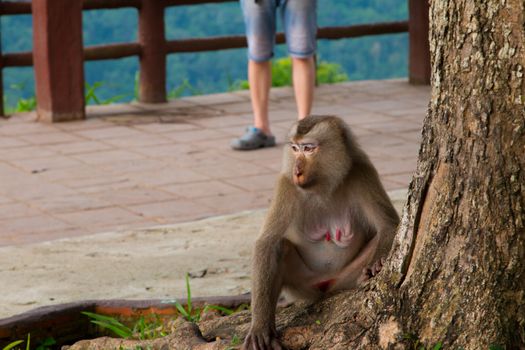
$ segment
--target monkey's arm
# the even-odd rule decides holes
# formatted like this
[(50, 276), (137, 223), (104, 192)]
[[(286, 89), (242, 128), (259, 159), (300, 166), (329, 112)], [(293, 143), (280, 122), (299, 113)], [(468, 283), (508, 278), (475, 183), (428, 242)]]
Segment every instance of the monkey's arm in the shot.
[(293, 219), (295, 201), (293, 190), (286, 178), (281, 178), (278, 183), (275, 196), (261, 233), (256, 242), (253, 257), (252, 286), (252, 318), (251, 327), (244, 343), (243, 349), (282, 349), (276, 338), (275, 319), (275, 313), (277, 302), (283, 283), (283, 263), (284, 257), (289, 247), (284, 237), (289, 224)]

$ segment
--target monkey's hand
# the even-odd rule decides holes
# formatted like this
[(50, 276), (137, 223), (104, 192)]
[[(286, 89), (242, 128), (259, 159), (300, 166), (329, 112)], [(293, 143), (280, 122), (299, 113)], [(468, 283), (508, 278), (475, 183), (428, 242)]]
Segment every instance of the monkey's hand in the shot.
[(282, 350), (282, 347), (279, 342), (276, 338), (276, 331), (272, 327), (261, 329), (255, 329), (252, 327), (249, 332), (244, 342), (242, 349), (245, 350)]

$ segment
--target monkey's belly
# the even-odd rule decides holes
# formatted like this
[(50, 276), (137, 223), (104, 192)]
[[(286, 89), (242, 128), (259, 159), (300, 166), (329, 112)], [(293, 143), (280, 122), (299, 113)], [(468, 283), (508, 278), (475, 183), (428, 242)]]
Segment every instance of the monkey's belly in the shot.
[(326, 277), (326, 274), (335, 274), (340, 271), (356, 257), (362, 246), (362, 242), (355, 240), (352, 245), (343, 248), (330, 241), (309, 242), (298, 247), (298, 251), (307, 268), (315, 274)]

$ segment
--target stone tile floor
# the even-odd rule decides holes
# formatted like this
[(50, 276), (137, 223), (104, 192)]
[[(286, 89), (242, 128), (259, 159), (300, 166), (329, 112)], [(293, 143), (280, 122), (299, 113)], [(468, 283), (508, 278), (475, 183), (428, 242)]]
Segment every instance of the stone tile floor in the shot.
[[(88, 107), (88, 120), (54, 124), (36, 123), (34, 114), (23, 114), (0, 120), (0, 246), (23, 244), (102, 232), (181, 222), (268, 206), (276, 176), (280, 168), (284, 137), (296, 116), (292, 88), (272, 89), (270, 106), (273, 131), (280, 142), (276, 148), (245, 152), (236, 152), (229, 149), (229, 140), (240, 135), (252, 119), (249, 98), (247, 91), (184, 98), (161, 105), (130, 104)], [(354, 82), (317, 87), (313, 113), (339, 115), (347, 121), (376, 166), (387, 190), (406, 188), (415, 169), (421, 129), (431, 90), (426, 86), (411, 86), (404, 79)]]

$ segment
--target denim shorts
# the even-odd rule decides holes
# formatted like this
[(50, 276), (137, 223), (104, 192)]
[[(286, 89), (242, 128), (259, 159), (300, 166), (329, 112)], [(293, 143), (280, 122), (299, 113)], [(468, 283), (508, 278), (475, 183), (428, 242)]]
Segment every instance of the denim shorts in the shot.
[(273, 57), (274, 53), (276, 26), (276, 15), (278, 10), (282, 19), (286, 40), (289, 55), (296, 58), (307, 58), (314, 55), (316, 48), (316, 39), (317, 25), (316, 6), (317, 0), (257, 0), (240, 0), (246, 28), (246, 35), (248, 43), (248, 58), (257, 62), (264, 62), (269, 60)]

